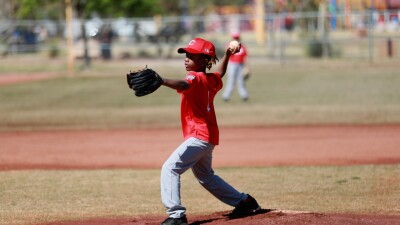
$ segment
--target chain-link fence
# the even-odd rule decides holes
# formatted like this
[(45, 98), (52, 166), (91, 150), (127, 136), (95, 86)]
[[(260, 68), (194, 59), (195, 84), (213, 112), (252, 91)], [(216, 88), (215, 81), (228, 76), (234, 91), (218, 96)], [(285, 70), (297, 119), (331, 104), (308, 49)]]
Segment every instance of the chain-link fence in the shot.
[[(255, 32), (255, 25), (257, 18), (253, 15), (238, 15), (222, 16), (215, 14), (199, 17), (164, 17), (142, 18), (126, 18), (110, 19), (94, 18), (85, 21), (73, 20), (74, 57), (79, 58), (84, 57), (86, 51), (90, 58), (99, 58), (116, 60), (134, 57), (174, 57), (177, 46), (184, 45), (195, 36), (203, 37), (212, 40), (221, 52), (230, 38), (230, 34), (235, 31), (240, 31), (242, 43), (246, 44), (252, 57), (265, 57), (279, 61), (308, 57), (332, 57), (336, 58), (373, 60), (384, 58), (400, 58), (400, 40), (399, 11), (376, 12), (372, 11), (355, 11), (349, 14), (324, 15), (319, 12), (303, 13), (290, 13), (268, 14), (261, 20), (264, 28), (264, 32)], [(49, 57), (64, 57), (66, 49), (66, 38), (65, 21), (38, 20), (34, 21), (18, 21), (2, 20), (0, 24), (0, 53), (2, 57), (13, 55), (45, 53)]]

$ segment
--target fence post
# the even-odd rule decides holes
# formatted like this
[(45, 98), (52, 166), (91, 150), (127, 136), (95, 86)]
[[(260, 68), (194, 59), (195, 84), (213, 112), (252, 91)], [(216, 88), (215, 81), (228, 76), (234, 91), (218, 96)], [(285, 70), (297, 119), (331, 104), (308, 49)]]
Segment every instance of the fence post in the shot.
[(391, 38), (388, 38), (387, 41), (387, 53), (390, 59), (392, 57), (393, 53), (393, 44)]
[(373, 10), (369, 10), (368, 16), (369, 14), (368, 23), (368, 39), (369, 57), (369, 61), (372, 66), (373, 62), (373, 43)]
[(285, 60), (285, 53), (286, 31), (282, 28), (284, 28), (283, 26), (284, 18), (285, 14), (284, 13), (280, 13), (278, 14), (279, 22), (279, 58), (280, 64), (283, 65)]

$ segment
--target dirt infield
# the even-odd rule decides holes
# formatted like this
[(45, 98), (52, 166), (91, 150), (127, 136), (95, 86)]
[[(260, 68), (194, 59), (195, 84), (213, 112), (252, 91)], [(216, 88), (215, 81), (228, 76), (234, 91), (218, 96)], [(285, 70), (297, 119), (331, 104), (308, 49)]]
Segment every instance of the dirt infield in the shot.
[(38, 73), (36, 74), (28, 73), (26, 74), (2, 74), (0, 77), (0, 86), (7, 85), (23, 83), (41, 80), (44, 80), (55, 77), (57, 75), (54, 73)]
[[(305, 165), (342, 165), (365, 164), (395, 164), (400, 163), (400, 126), (311, 126), (309, 127), (275, 127), (221, 128), (221, 138), (220, 145), (214, 149), (214, 167), (250, 166)], [(0, 138), (2, 145), (0, 149), (0, 170), (31, 169), (81, 169), (104, 168), (159, 168), (172, 151), (183, 141), (180, 129), (141, 129), (139, 130), (102, 130), (80, 131), (2, 132)]]
[[(298, 127), (271, 127), (221, 128), (221, 145), (216, 147), (214, 154), (214, 167), (241, 166), (312, 165), (343, 165), (366, 164), (400, 164), (400, 126), (381, 125), (383, 126), (320, 126)], [(0, 136), (0, 170), (39, 169), (82, 169), (105, 168), (160, 168), (163, 162), (171, 152), (182, 140), (180, 129), (141, 129), (139, 130), (111, 130), (65, 131), (18, 132), (2, 132)], [(250, 217), (230, 220), (224, 215), (228, 212), (219, 212), (209, 215), (189, 216), (190, 224), (328, 224), (400, 224), (400, 216), (324, 214), (278, 210), (265, 210), (262, 214)], [(160, 224), (164, 216), (144, 216), (128, 218), (102, 218), (80, 221), (58, 222), (50, 224), (74, 225), (81, 224), (89, 225), (112, 224), (130, 225), (139, 224)]]

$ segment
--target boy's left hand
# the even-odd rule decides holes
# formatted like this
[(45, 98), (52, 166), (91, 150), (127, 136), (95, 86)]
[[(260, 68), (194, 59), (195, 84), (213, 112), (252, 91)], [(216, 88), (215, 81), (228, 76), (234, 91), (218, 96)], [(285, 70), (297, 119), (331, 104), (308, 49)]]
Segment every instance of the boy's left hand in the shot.
[(160, 75), (155, 71), (151, 69), (146, 67), (144, 69), (128, 73), (126, 76), (127, 76), (127, 81), (129, 88), (134, 90), (136, 96), (139, 97), (147, 95), (152, 93), (158, 89), (163, 83), (164, 82)]

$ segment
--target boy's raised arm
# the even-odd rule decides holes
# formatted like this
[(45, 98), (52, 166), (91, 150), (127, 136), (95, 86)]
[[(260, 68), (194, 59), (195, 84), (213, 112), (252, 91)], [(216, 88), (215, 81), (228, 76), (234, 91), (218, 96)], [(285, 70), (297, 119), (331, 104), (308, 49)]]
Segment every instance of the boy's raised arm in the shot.
[(231, 55), (236, 53), (240, 51), (240, 45), (239, 43), (239, 47), (235, 49), (233, 49), (227, 48), (223, 57), (220, 63), (218, 70), (218, 72), (222, 78), (225, 74), (227, 69), (227, 64), (228, 66), (229, 59)]

